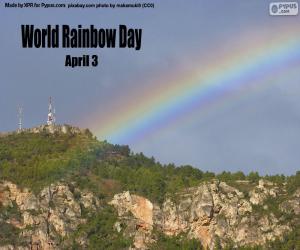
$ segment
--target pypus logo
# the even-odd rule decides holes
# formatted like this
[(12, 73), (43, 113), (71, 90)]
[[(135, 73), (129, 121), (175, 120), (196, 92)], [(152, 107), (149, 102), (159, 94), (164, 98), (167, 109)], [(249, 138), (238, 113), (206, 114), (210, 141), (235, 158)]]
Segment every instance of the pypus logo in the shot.
[(278, 12), (278, 8), (276, 4), (274, 4), (271, 8), (272, 13), (275, 14)]
[(296, 2), (271, 2), (269, 6), (269, 13), (270, 15), (279, 16), (289, 16), (298, 15), (298, 3)]

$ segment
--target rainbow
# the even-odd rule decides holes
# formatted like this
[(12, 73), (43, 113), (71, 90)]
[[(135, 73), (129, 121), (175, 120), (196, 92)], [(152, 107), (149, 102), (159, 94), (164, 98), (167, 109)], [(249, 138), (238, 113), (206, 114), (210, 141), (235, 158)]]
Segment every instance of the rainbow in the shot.
[(265, 37), (263, 33), (249, 34), (238, 40), (235, 52), (229, 49), (213, 52), (204, 59), (202, 54), (200, 61), (191, 57), (191, 62), (184, 70), (176, 69), (154, 80), (148, 89), (142, 89), (132, 93), (111, 108), (107, 107), (107, 115), (99, 117), (95, 114), (88, 118), (88, 123), (91, 128), (100, 139), (106, 139), (114, 143), (124, 143), (129, 144), (147, 137), (147, 135), (158, 132), (162, 128), (167, 128), (179, 121), (195, 114), (197, 110), (225, 100), (235, 96), (245, 95), (254, 90), (261, 90), (279, 80), (284, 81), (298, 73), (300, 66), (300, 33), (295, 34), (295, 26), (284, 32), (279, 32), (271, 38)]

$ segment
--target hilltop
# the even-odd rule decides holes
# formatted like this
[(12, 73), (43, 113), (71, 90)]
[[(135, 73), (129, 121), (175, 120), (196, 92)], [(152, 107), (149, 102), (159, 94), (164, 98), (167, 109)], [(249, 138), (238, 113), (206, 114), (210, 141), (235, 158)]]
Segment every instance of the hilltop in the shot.
[(104, 141), (100, 141), (87, 129), (81, 129), (68, 125), (43, 125), (38, 127), (24, 130), (19, 132), (1, 133), (0, 138), (0, 249), (190, 249), (236, 249), (300, 249), (299, 231), (300, 197), (300, 171), (292, 176), (261, 176), (253, 172), (249, 174), (224, 172), (220, 174), (205, 172), (191, 166), (162, 165), (153, 158), (149, 158), (140, 153), (133, 153), (128, 146), (114, 145)]

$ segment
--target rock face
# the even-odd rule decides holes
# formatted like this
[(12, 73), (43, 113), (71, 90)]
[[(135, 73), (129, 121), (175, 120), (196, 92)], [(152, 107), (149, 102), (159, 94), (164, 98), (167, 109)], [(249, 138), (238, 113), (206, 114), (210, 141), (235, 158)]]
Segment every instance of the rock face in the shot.
[(44, 132), (49, 133), (58, 133), (67, 134), (65, 133), (78, 134), (83, 133), (86, 131), (79, 128), (68, 125), (40, 125), (40, 126), (28, 129), (24, 129), (23, 131), (25, 132), (34, 133), (40, 133)]
[(259, 179), (259, 185), (253, 189), (250, 193), (250, 202), (255, 205), (262, 204), (266, 198), (271, 196), (271, 197), (275, 198), (278, 196), (280, 189), (279, 191), (279, 187), (275, 186), (274, 185), (272, 182), (261, 179), (260, 181)]
[[(117, 208), (118, 215), (127, 221), (128, 228), (129, 228), (128, 233), (130, 237), (133, 237), (134, 241), (134, 247), (137, 249), (142, 249), (146, 248), (146, 245), (150, 244), (154, 241), (151, 238), (151, 232), (153, 228), (153, 220), (154, 208), (152, 203), (147, 199), (143, 197), (135, 195), (131, 195), (128, 191), (120, 194), (116, 194), (113, 199), (109, 204)], [(135, 219), (130, 218), (131, 213)]]
[[(75, 200), (74, 194), (71, 191), (68, 185), (61, 183), (53, 184), (45, 188), (37, 195), (35, 195), (26, 188), (22, 190), (20, 189), (14, 184), (10, 182), (0, 183), (0, 202), (3, 207), (11, 207), (16, 206), (20, 214), (19, 218), (10, 218), (4, 222), (6, 222), (22, 230), (22, 234), (27, 241), (28, 246), (21, 249), (59, 249), (59, 244), (57, 239), (68, 236), (70, 232), (75, 231), (79, 224), (86, 222), (81, 215), (82, 206), (88, 209), (95, 210), (99, 207), (99, 200), (93, 196), (93, 194), (87, 191), (81, 192), (78, 190), (74, 190), (81, 196)], [(11, 246), (2, 246), (2, 249), (16, 249)], [(0, 221), (4, 219), (0, 217)]]
[(56, 125), (41, 125), (36, 127), (25, 129), (20, 130), (22, 131), (3, 132), (0, 132), (0, 137), (3, 137), (8, 136), (13, 134), (22, 132), (29, 133), (37, 134), (40, 133), (47, 133), (52, 134), (56, 133), (67, 134), (67, 133), (74, 134), (83, 134), (87, 133), (88, 130), (86, 129), (80, 129), (80, 128), (65, 124), (63, 125), (54, 124)]
[(292, 211), (295, 215), (300, 215), (300, 189), (297, 189), (295, 193), (293, 194), (292, 199), (287, 200), (281, 203), (280, 208), (280, 209), (286, 213), (288, 213)]
[[(175, 198), (167, 197), (160, 208), (146, 199), (126, 192), (115, 195), (111, 203), (117, 210), (121, 221), (134, 221), (136, 230), (130, 232), (134, 237), (134, 245), (136, 249), (147, 249), (149, 242), (154, 241), (151, 237), (151, 233), (154, 227), (158, 228), (168, 235), (177, 235), (184, 232), (190, 238), (195, 238), (201, 241), (202, 245), (209, 249), (214, 249), (218, 240), (223, 246), (231, 242), (236, 246), (263, 244), (281, 237), (284, 233), (290, 231), (292, 228), (290, 223), (283, 223), (281, 218), (277, 218), (273, 213), (258, 213), (254, 211), (253, 204), (263, 206), (263, 202), (268, 196), (277, 197), (279, 195), (279, 188), (269, 182), (264, 181), (260, 181), (258, 186), (254, 187), (250, 192), (250, 199), (245, 198), (245, 195), (237, 189), (230, 186), (223, 182), (216, 181), (209, 183), (204, 183), (197, 187), (188, 189), (183, 192), (176, 194)], [(299, 189), (294, 196), (295, 199), (287, 201), (281, 204), (282, 209), (293, 209), (295, 214), (299, 213)], [(133, 218), (128, 220), (129, 211)], [(143, 225), (141, 230), (139, 225)]]
[[(285, 192), (284, 188), (267, 181), (261, 180), (257, 186), (253, 185), (250, 190), (242, 192), (226, 183), (214, 180), (166, 197), (162, 205), (157, 205), (144, 197), (133, 194), (127, 191), (115, 195), (108, 203), (116, 209), (118, 216), (118, 220), (113, 226), (115, 230), (133, 239), (132, 249), (149, 249), (149, 246), (157, 240), (156, 230), (172, 237), (183, 233), (189, 238), (198, 239), (206, 249), (215, 249), (217, 242), (224, 246), (229, 243), (233, 243), (235, 247), (250, 245), (263, 244), (281, 237), (287, 232), (292, 230), (293, 225), (299, 221), (300, 209), (300, 188), (288, 199), (283, 199)], [(80, 190), (73, 185), (59, 182), (46, 187), (36, 195), (26, 188), (22, 189), (9, 181), (0, 182), (0, 223), (7, 223), (20, 230), (20, 234), (26, 241), (18, 247), (10, 245), (0, 246), (0, 250), (17, 249), (63, 249), (60, 239), (67, 239), (71, 233), (77, 230), (79, 225), (86, 223), (86, 217), (82, 216), (83, 212), (101, 212), (100, 201), (89, 190)], [(278, 215), (269, 211), (269, 199), (280, 199), (278, 209), (283, 213)], [(87, 238), (75, 239), (84, 250), (87, 245)], [(284, 214), (293, 215), (291, 221), (283, 218)], [(8, 216), (6, 211), (15, 211), (12, 215)]]

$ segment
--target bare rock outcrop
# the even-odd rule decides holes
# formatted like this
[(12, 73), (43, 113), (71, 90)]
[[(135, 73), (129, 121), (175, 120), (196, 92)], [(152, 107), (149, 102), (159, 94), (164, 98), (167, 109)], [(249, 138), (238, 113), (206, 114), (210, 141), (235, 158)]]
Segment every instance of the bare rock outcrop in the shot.
[[(230, 242), (236, 247), (248, 245), (264, 244), (277, 238), (281, 238), (283, 234), (292, 230), (294, 224), (299, 222), (300, 188), (286, 199), (286, 191), (284, 186), (279, 186), (271, 182), (263, 180), (259, 181), (258, 185), (252, 184), (251, 189), (243, 192), (236, 188), (218, 180), (202, 183), (198, 186), (186, 189), (174, 194), (168, 194), (160, 205), (154, 203), (144, 197), (126, 191), (115, 195), (108, 203), (116, 209), (118, 219), (113, 228), (118, 232), (133, 239), (132, 249), (146, 249), (158, 239), (156, 232), (159, 231), (169, 236), (186, 235), (189, 239), (196, 238), (207, 249), (214, 249), (217, 242), (224, 246)], [(11, 182), (3, 181), (0, 185), (0, 223), (8, 224), (20, 230), (24, 243), (17, 245), (1, 245), (0, 250), (19, 249), (41, 249), (48, 250), (61, 248), (59, 239), (67, 239), (81, 225), (86, 223), (86, 218), (82, 214), (97, 212), (101, 213), (100, 201), (90, 190), (79, 190), (76, 185), (59, 182), (49, 185), (36, 194), (25, 188), (21, 188)], [(270, 199), (279, 200), (278, 205), (279, 212), (273, 213), (268, 208)], [(83, 249), (88, 246), (86, 236), (82, 234), (76, 241)], [(283, 215), (292, 215), (290, 220), (285, 220)], [(14, 211), (10, 216), (9, 211)]]
[(250, 194), (250, 202), (255, 205), (262, 204), (267, 197), (270, 196), (275, 198), (276, 197), (277, 197), (280, 191), (279, 187), (275, 185), (271, 182), (266, 180), (260, 179), (259, 182), (258, 186), (253, 189), (249, 194)]
[[(116, 194), (113, 199), (109, 204), (114, 206), (117, 210), (119, 216), (127, 221), (129, 232), (129, 236), (133, 237), (134, 243), (134, 247), (138, 249), (146, 249), (148, 244), (152, 243), (153, 241), (151, 238), (151, 232), (153, 228), (153, 210), (154, 206), (149, 200), (143, 197), (136, 195), (131, 195), (128, 191), (118, 194)], [(132, 215), (136, 219), (132, 220), (129, 216)]]
[[(134, 245), (135, 249), (146, 249), (153, 240), (151, 233), (154, 227), (158, 228), (166, 234), (173, 236), (184, 232), (190, 238), (198, 239), (208, 249), (214, 249), (217, 239), (224, 246), (229, 242), (234, 242), (236, 247), (246, 245), (264, 244), (268, 241), (274, 240), (292, 229), (288, 223), (284, 223), (272, 213), (258, 214), (254, 209), (252, 204), (264, 206), (263, 202), (268, 196), (275, 197), (280, 196), (279, 188), (274, 184), (270, 182), (262, 180), (249, 194), (250, 198), (246, 198), (243, 192), (222, 182), (216, 181), (201, 184), (197, 187), (190, 188), (176, 194), (172, 197), (168, 196), (160, 207), (156, 204), (153, 204), (145, 198), (125, 192), (120, 194), (116, 194), (110, 203), (117, 209), (120, 220), (124, 222), (135, 221), (135, 227), (130, 232), (134, 237)], [(299, 198), (298, 193), (294, 195), (295, 199), (287, 202), (284, 207), (292, 207), (297, 214)], [(142, 225), (143, 232), (138, 225)], [(259, 197), (255, 196), (259, 191)], [(133, 219), (129, 219), (131, 215)]]
[[(6, 222), (22, 230), (23, 237), (28, 239), (29, 247), (25, 249), (59, 249), (59, 245), (57, 239), (60, 237), (66, 237), (78, 227), (78, 225), (85, 222), (81, 215), (81, 206), (95, 211), (99, 205), (99, 200), (87, 191), (83, 191), (78, 199), (75, 198), (68, 185), (61, 183), (52, 184), (44, 189), (37, 195), (35, 195), (30, 191), (27, 188), (21, 189), (14, 184), (6, 181), (1, 183), (0, 184), (0, 204), (4, 207), (16, 207), (20, 214), (20, 218), (10, 218)], [(9, 249), (12, 247), (8, 245), (9, 246), (2, 246), (3, 249)], [(13, 249), (22, 249), (15, 245)]]

